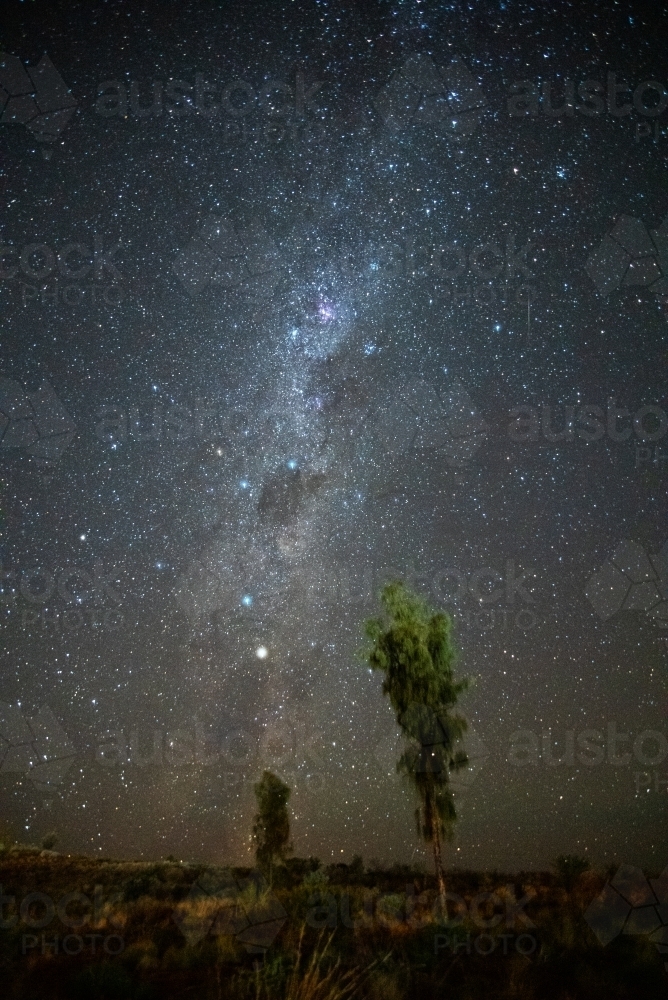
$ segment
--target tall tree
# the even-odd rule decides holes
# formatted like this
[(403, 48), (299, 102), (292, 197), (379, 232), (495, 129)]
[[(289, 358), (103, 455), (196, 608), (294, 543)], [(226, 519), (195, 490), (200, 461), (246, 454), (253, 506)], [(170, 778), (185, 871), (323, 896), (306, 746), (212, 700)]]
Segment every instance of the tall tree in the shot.
[(268, 872), (270, 884), (272, 884), (274, 861), (282, 862), (291, 851), (289, 819), (287, 805), (291, 790), (284, 782), (270, 771), (265, 770), (261, 780), (253, 786), (258, 806), (258, 812), (254, 818), (253, 834), (256, 844), (256, 858), (259, 867)]
[(449, 776), (467, 765), (468, 759), (465, 753), (455, 750), (455, 742), (462, 737), (467, 728), (466, 719), (452, 711), (459, 697), (471, 684), (468, 678), (455, 679), (453, 670), (455, 657), (451, 619), (444, 613), (431, 611), (423, 601), (400, 582), (396, 581), (386, 585), (380, 595), (384, 616), (367, 620), (364, 632), (373, 645), (365, 656), (369, 666), (384, 673), (383, 692), (388, 696), (408, 745), (397, 763), (397, 770), (407, 777), (419, 796), (420, 804), (416, 810), (417, 834), (432, 846), (441, 905), (445, 908), (446, 887), (441, 854), (441, 840), (451, 838), (457, 816)]

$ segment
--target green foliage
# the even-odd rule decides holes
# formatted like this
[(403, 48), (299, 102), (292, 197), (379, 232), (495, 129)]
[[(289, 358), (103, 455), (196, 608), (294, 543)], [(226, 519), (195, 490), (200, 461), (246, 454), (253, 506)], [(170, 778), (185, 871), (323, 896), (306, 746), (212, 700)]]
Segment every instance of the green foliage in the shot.
[[(370, 618), (365, 625), (365, 635), (374, 643), (367, 655), (369, 665), (385, 674), (383, 693), (388, 695), (399, 720), (417, 706), (434, 709), (440, 712), (454, 706), (459, 695), (469, 687), (470, 681), (465, 678), (455, 683), (453, 672), (455, 653), (451, 637), (452, 622), (446, 613), (431, 613), (423, 601), (397, 580), (386, 585), (380, 595), (386, 618)], [(457, 737), (466, 729), (466, 723), (462, 720)]]
[(329, 877), (326, 872), (320, 869), (307, 873), (302, 881), (302, 885), (306, 888), (315, 891), (324, 889), (329, 883)]
[(164, 876), (159, 865), (153, 865), (138, 874), (130, 878), (126, 884), (124, 891), (124, 900), (130, 902), (135, 901), (144, 896), (155, 896), (162, 882), (164, 882)]
[(256, 844), (256, 857), (258, 865), (261, 869), (269, 872), (270, 884), (273, 876), (273, 866), (276, 861), (283, 862), (292, 849), (290, 842), (290, 829), (287, 805), (290, 795), (290, 788), (270, 771), (265, 770), (261, 780), (253, 786), (258, 805), (258, 812), (254, 819), (253, 834)]
[(366, 658), (370, 668), (384, 672), (383, 693), (388, 696), (408, 745), (397, 763), (397, 770), (406, 776), (417, 792), (421, 803), (416, 813), (418, 832), (427, 843), (431, 843), (440, 857), (440, 836), (451, 837), (457, 813), (449, 783), (450, 774), (464, 768), (468, 762), (466, 755), (454, 747), (467, 729), (466, 719), (452, 711), (459, 697), (470, 686), (469, 678), (454, 679), (455, 652), (452, 640), (452, 622), (447, 614), (431, 611), (419, 597), (412, 593), (399, 580), (386, 585), (380, 595), (385, 617), (369, 619), (365, 625), (365, 634), (372, 644)]
[(57, 833), (52, 831), (42, 838), (41, 845), (42, 849), (47, 850), (53, 850), (58, 840), (58, 836)]

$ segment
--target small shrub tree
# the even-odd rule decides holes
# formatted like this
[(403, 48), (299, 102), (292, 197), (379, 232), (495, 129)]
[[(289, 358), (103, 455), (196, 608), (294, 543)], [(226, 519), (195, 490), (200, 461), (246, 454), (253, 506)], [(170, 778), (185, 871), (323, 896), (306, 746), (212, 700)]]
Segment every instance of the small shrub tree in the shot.
[(270, 886), (273, 879), (273, 868), (276, 861), (283, 862), (292, 849), (290, 842), (290, 829), (287, 805), (291, 790), (284, 782), (270, 771), (265, 770), (261, 779), (254, 787), (258, 808), (253, 827), (253, 834), (256, 844), (256, 859), (259, 868), (268, 874)]

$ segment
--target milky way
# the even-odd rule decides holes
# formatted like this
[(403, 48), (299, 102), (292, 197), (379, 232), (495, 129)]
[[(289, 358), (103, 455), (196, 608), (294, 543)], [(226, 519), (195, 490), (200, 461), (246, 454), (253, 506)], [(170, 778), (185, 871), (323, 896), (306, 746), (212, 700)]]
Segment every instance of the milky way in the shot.
[[(394, 771), (400, 745), (393, 713), (360, 655), (364, 619), (375, 612), (382, 581), (398, 576), (454, 616), (459, 668), (476, 682), (464, 700), (471, 765), (457, 788), (460, 820), (447, 860), (473, 867), (534, 867), (565, 851), (661, 867), (665, 769), (666, 479), (666, 115), (642, 81), (666, 80), (656, 41), (666, 24), (595, 2), (576, 16), (571, 6), (498, 5), (485, 12), (427, 2), (350, 8), (316, 2), (305, 14), (280, 5), (210, 9), (187, 3), (163, 20), (120, 3), (92, 14), (77, 3), (62, 16), (19, 9), (2, 42), (2, 361), (0, 373), (2, 619), (0, 701), (0, 805), (12, 823), (35, 841), (55, 827), (64, 848), (125, 856), (248, 859), (255, 779), (268, 766), (292, 785), (292, 834), (297, 854), (396, 861), (427, 857), (414, 835), (412, 796)], [(53, 728), (45, 761), (43, 719)]]

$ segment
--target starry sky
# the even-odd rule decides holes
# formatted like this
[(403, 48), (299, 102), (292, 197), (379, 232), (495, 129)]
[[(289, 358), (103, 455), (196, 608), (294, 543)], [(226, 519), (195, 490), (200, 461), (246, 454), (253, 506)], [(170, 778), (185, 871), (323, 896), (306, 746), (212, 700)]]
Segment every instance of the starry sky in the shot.
[[(414, 833), (413, 798), (394, 771), (401, 743), (380, 683), (357, 654), (382, 581), (399, 576), (454, 617), (459, 670), (475, 680), (463, 701), (471, 765), (456, 790), (460, 820), (445, 863), (505, 870), (545, 866), (560, 852), (663, 868), (668, 755), (666, 486), (668, 482), (668, 232), (666, 14), (637, 4), (369, 2), (220, 3), (8, 2), (0, 69), (0, 269), (0, 558), (0, 815), (32, 842), (56, 829), (61, 849), (105, 856), (243, 862), (250, 856), (254, 782), (267, 766), (290, 784), (294, 852), (330, 860), (429, 861)], [(622, 574), (633, 595), (611, 598), (607, 572)], [(59, 764), (37, 780), (39, 755)]]

